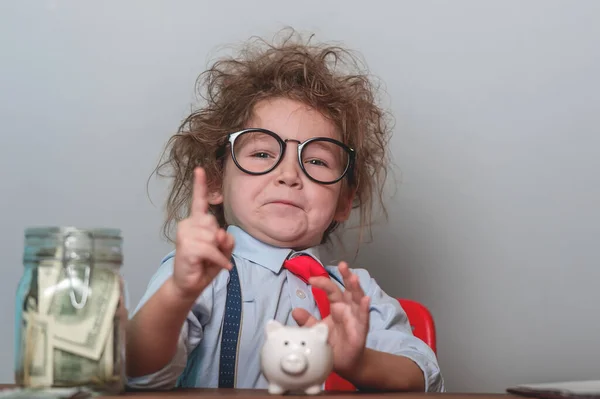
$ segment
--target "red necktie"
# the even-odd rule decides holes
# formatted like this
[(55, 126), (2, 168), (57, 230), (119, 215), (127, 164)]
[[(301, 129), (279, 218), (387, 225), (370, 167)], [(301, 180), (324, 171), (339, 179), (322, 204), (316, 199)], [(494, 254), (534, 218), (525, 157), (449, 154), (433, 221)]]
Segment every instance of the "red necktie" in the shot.
[[(285, 261), (283, 266), (302, 280), (308, 284), (309, 277), (319, 277), (321, 276), (329, 278), (329, 275), (324, 267), (320, 263), (310, 256), (306, 255), (301, 255)], [(351, 390), (353, 391), (357, 389), (349, 382), (342, 378), (333, 371), (328, 377), (325, 383), (325, 391), (339, 390), (346, 391)], [(321, 289), (316, 287), (312, 287), (313, 294), (322, 319), (326, 318), (330, 313), (330, 304), (326, 292)]]

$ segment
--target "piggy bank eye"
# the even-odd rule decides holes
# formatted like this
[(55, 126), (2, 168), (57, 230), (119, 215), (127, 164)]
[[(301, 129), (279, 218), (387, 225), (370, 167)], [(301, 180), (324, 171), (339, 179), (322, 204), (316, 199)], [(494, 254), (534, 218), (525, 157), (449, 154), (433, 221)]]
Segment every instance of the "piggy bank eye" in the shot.
[(284, 345), (287, 346), (289, 345), (289, 341), (284, 341)]
[(301, 341), (301, 345), (304, 346), (306, 345), (306, 342), (305, 341)]

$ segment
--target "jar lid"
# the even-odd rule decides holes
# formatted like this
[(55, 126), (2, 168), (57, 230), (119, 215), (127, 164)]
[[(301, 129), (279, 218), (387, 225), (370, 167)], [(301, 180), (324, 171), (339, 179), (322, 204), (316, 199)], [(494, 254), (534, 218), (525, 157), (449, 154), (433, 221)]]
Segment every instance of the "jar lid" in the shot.
[(54, 236), (58, 238), (62, 238), (68, 235), (79, 234), (91, 235), (95, 238), (121, 238), (121, 230), (113, 228), (92, 228), (88, 229), (69, 226), (46, 226), (48, 227), (39, 226), (37, 227), (30, 227), (25, 230), (25, 237), (34, 237), (47, 238)]
[(42, 260), (60, 260), (64, 262), (95, 262), (122, 263), (122, 241), (121, 230), (112, 228), (80, 228), (69, 226), (50, 226), (48, 227), (30, 227), (25, 230), (24, 262), (38, 262)]

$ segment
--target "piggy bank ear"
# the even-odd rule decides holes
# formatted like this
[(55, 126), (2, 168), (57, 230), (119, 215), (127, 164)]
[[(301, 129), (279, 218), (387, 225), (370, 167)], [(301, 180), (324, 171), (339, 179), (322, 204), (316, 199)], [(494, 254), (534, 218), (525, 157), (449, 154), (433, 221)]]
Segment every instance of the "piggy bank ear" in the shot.
[(311, 329), (316, 336), (320, 339), (324, 341), (327, 341), (328, 337), (328, 327), (326, 324), (322, 323), (316, 323), (318, 324), (314, 325)]
[(283, 325), (277, 321), (275, 320), (269, 320), (266, 325), (265, 327), (265, 331), (267, 335), (267, 336), (275, 331), (280, 329), (283, 328)]

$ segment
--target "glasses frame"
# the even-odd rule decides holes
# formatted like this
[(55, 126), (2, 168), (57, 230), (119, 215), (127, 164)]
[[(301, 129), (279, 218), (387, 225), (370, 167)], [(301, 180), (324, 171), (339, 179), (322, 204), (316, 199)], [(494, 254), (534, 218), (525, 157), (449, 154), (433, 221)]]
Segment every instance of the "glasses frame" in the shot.
[[(278, 135), (270, 130), (259, 128), (248, 128), (232, 133), (227, 136), (227, 140), (230, 145), (230, 150), (233, 161), (238, 168), (245, 173), (252, 175), (263, 175), (271, 172), (279, 165), (284, 158), (288, 141), (298, 143), (297, 152), (297, 159), (301, 169), (305, 175), (313, 182), (326, 185), (334, 184), (340, 181), (347, 175), (352, 179), (355, 160), (355, 153), (354, 149), (337, 140), (326, 137), (313, 137), (303, 142), (293, 139), (283, 139)], [(251, 172), (241, 166), (236, 157), (234, 149), (234, 144), (236, 139), (243, 134), (250, 132), (255, 132), (264, 133), (271, 136), (278, 142), (280, 149), (280, 155), (274, 165), (264, 172)], [(302, 162), (302, 154), (305, 147), (309, 144), (316, 141), (320, 141), (333, 143), (339, 145), (348, 155), (348, 162), (342, 174), (335, 180), (326, 182), (315, 179), (307, 172)]]

